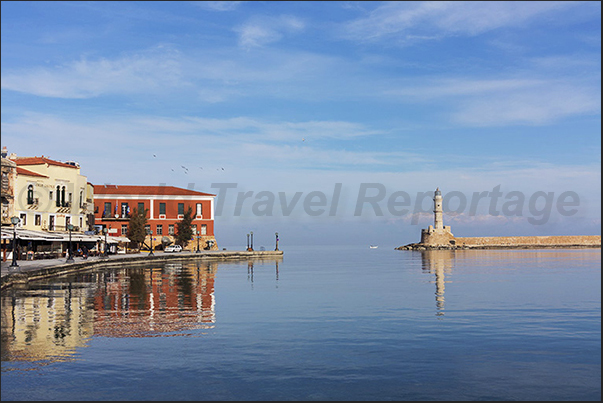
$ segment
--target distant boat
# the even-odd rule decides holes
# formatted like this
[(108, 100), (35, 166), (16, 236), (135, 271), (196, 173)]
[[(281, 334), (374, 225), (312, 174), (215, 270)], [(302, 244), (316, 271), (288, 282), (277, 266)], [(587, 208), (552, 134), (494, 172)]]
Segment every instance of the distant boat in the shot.
[(374, 249), (378, 248), (378, 245), (370, 245), (369, 248)]

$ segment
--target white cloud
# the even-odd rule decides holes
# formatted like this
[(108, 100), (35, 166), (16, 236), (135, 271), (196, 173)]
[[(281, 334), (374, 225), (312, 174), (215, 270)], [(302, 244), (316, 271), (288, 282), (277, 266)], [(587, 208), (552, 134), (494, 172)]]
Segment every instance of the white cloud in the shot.
[(83, 59), (57, 66), (53, 69), (35, 68), (25, 71), (3, 71), (1, 82), (2, 89), (27, 93), (45, 97), (68, 98), (88, 98), (108, 93), (146, 93), (175, 86), (184, 85), (181, 73), (181, 66), (180, 57), (177, 51), (158, 48), (149, 52), (126, 56), (121, 58), (112, 60), (103, 58), (96, 60)]
[(237, 9), (243, 1), (192, 1), (191, 3), (202, 8), (214, 11), (231, 11)]
[(384, 94), (393, 96), (404, 102), (424, 102), (443, 101), (448, 103), (453, 110), (451, 114), (452, 120), (463, 125), (476, 126), (494, 126), (523, 124), (534, 125), (548, 124), (568, 116), (600, 114), (600, 87), (592, 85), (590, 81), (568, 77), (532, 79), (528, 78), (494, 79), (453, 79), (427, 80), (425, 85), (403, 85), (396, 89), (388, 89)]
[(248, 48), (260, 47), (280, 40), (286, 34), (296, 33), (302, 31), (305, 27), (304, 22), (295, 17), (283, 15), (278, 17), (255, 17), (234, 30), (239, 33), (239, 45), (244, 48)]
[(453, 35), (473, 36), (502, 27), (511, 26), (520, 26), (551, 12), (568, 9), (575, 6), (577, 2), (545, 2), (535, 1), (513, 2), (483, 2), (428, 1), (424, 2), (386, 2), (375, 9), (366, 17), (349, 22), (343, 28), (343, 36), (349, 39), (365, 41), (393, 37), (397, 37), (403, 40), (430, 39)]
[[(327, 79), (340, 63), (336, 58), (305, 52), (274, 51), (267, 49), (259, 49), (255, 52), (241, 52), (236, 48), (219, 51), (211, 50), (182, 52), (169, 46), (158, 46), (149, 50), (112, 58), (88, 59), (84, 58), (52, 67), (36, 67), (28, 69), (2, 69), (1, 90), (11, 90), (45, 97), (66, 98), (90, 98), (108, 94), (144, 95), (155, 94), (163, 98), (177, 91), (185, 97), (196, 94), (199, 101), (214, 103), (257, 94), (270, 97), (305, 98), (325, 90), (323, 86), (308, 85), (309, 81)], [(278, 83), (278, 86), (266, 86), (266, 83)]]
[(529, 91), (507, 92), (485, 98), (476, 98), (464, 103), (459, 111), (453, 115), (453, 119), (463, 124), (474, 126), (498, 126), (520, 124), (539, 125), (548, 124), (568, 116), (585, 115), (599, 115), (601, 107), (600, 94), (587, 88), (579, 88), (563, 85), (558, 85), (548, 88), (540, 88), (536, 91)]

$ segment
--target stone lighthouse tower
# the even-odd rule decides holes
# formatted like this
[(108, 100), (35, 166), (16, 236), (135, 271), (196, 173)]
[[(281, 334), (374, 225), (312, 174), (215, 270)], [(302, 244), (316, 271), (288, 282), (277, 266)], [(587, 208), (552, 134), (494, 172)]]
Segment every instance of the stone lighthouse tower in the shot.
[(441, 192), (438, 187), (435, 192), (433, 200), (434, 202), (434, 230), (443, 230), (444, 228), (443, 221), (442, 198)]
[(434, 207), (433, 211), (434, 215), (434, 225), (429, 225), (428, 229), (423, 229), (421, 235), (421, 243), (427, 246), (434, 246), (455, 245), (455, 239), (451, 231), (451, 226), (444, 226), (443, 219), (442, 194), (438, 186), (435, 192), (433, 200), (434, 202)]

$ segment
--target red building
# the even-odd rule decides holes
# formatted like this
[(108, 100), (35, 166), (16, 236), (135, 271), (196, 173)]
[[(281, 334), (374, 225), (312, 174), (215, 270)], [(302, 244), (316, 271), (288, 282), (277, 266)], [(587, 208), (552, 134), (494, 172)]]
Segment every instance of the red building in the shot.
[[(184, 216), (185, 211), (191, 208), (193, 212), (193, 219), (192, 223), (193, 237), (187, 248), (196, 250), (198, 241), (200, 249), (206, 249), (217, 250), (218, 248), (214, 233), (214, 201), (215, 195), (171, 186), (110, 185), (94, 185), (95, 226), (109, 229), (109, 235), (126, 237), (130, 218), (135, 210), (147, 209), (147, 228), (151, 230), (153, 235), (153, 245), (174, 243), (177, 224)], [(147, 236), (146, 245), (150, 245), (150, 240)]]

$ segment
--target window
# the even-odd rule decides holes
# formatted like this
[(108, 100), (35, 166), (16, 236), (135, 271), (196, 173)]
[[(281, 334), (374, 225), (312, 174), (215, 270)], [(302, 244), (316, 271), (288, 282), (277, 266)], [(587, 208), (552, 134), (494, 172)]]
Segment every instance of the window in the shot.
[(83, 227), (83, 217), (79, 217), (79, 228), (82, 229)]
[(137, 210), (140, 215), (143, 211), (144, 213), (145, 206), (144, 208), (144, 203), (140, 202), (139, 201)]
[(34, 225), (39, 226), (41, 225), (41, 215), (39, 214), (35, 214), (34, 219)]
[(197, 225), (195, 224), (191, 226), (193, 234), (193, 235), (197, 235)]
[(64, 185), (61, 189), (61, 205), (62, 207), (66, 207), (65, 195), (65, 191), (66, 189)]
[(159, 208), (159, 214), (165, 215), (166, 213), (166, 203), (160, 203)]
[(174, 228), (174, 224), (170, 224), (168, 228), (168, 231), (169, 235), (174, 235), (175, 233)]
[(121, 234), (125, 236), (126, 234), (127, 236), (128, 226), (129, 225), (123, 225), (122, 223), (121, 228)]
[(49, 200), (52, 201), (53, 199), (53, 191), (49, 191)]
[(50, 231), (54, 231), (55, 229), (55, 216), (51, 215), (49, 217), (49, 225), (48, 230)]
[(201, 235), (206, 235), (207, 233), (207, 226), (206, 224), (202, 224), (201, 227)]
[(184, 203), (178, 203), (178, 213), (179, 215), (183, 215), (184, 213)]
[(27, 204), (32, 205), (30, 204), (34, 204), (34, 196), (33, 185), (29, 184), (27, 190)]
[(84, 195), (83, 190), (80, 190), (79, 199), (79, 206), (82, 207), (83, 207), (84, 201)]
[(25, 213), (21, 213), (20, 215), (21, 225), (25, 226), (27, 222), (27, 214)]
[(110, 216), (111, 212), (111, 207), (112, 209), (111, 202), (105, 202), (104, 205), (103, 217), (107, 217)]
[(56, 207), (60, 207), (61, 206), (60, 195), (61, 195), (60, 186), (57, 186), (56, 189)]
[(157, 235), (163, 235), (163, 225), (157, 225)]
[(148, 234), (151, 229), (151, 227), (148, 223), (146, 226), (145, 224), (145, 234)]
[(65, 229), (68, 229), (68, 227), (71, 222), (71, 217), (66, 217), (65, 222)]
[(197, 203), (196, 206), (196, 215), (198, 216), (202, 216), (202, 205), (201, 203)]

